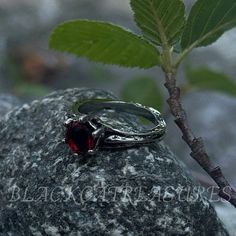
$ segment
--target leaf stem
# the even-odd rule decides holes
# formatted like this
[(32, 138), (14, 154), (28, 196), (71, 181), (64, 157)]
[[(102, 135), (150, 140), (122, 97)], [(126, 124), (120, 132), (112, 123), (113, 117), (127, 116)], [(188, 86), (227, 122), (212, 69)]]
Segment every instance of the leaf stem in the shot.
[(189, 47), (187, 48), (178, 56), (174, 65), (174, 68), (177, 70), (179, 66), (185, 57), (189, 54), (192, 49), (196, 47), (196, 46), (199, 42), (197, 41)]

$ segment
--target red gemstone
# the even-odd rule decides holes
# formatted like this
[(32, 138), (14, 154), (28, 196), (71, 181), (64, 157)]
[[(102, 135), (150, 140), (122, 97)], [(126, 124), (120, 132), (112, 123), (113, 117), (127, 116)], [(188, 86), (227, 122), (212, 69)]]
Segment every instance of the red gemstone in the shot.
[(78, 121), (73, 121), (68, 124), (66, 132), (66, 139), (65, 137), (66, 142), (70, 147), (72, 151), (79, 154), (80, 153), (85, 153), (89, 151), (89, 150), (93, 150), (95, 146), (95, 141), (92, 135), (93, 129), (88, 123), (82, 123)]

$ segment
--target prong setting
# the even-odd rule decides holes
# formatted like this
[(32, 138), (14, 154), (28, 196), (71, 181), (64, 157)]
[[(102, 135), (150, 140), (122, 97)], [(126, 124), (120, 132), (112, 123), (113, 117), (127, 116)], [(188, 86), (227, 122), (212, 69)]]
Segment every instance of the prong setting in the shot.
[(68, 118), (64, 123), (65, 126), (68, 126), (70, 123), (74, 121), (74, 119), (70, 118)]

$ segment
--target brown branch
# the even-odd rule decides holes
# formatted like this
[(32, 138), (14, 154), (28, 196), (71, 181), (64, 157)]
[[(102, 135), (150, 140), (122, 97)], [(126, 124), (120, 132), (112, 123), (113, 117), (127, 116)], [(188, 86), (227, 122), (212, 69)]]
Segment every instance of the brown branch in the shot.
[(210, 159), (206, 151), (202, 138), (195, 137), (188, 124), (186, 115), (185, 111), (182, 106), (180, 99), (180, 90), (178, 86), (177, 88), (176, 81), (176, 74), (169, 72), (165, 72), (166, 80), (165, 86), (168, 91), (170, 96), (167, 101), (169, 105), (171, 113), (175, 118), (175, 122), (182, 132), (183, 136), (182, 135), (183, 140), (187, 143), (191, 150), (190, 154), (199, 164), (211, 177), (215, 181), (219, 188), (218, 195), (229, 202), (236, 208), (236, 191), (230, 185), (223, 174), (220, 167), (215, 165)]

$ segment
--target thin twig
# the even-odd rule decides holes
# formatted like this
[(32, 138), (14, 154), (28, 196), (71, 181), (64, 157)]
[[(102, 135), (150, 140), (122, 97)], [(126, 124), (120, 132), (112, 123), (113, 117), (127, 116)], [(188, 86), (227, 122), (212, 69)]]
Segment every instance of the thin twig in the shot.
[(180, 99), (180, 90), (178, 86), (177, 88), (176, 81), (176, 74), (172, 72), (165, 72), (166, 80), (165, 86), (168, 91), (170, 96), (167, 101), (169, 105), (171, 113), (175, 118), (175, 122), (182, 132), (183, 136), (182, 135), (183, 140), (187, 143), (191, 150), (191, 155), (199, 164), (211, 177), (215, 181), (219, 188), (218, 195), (229, 202), (236, 208), (236, 191), (230, 185), (223, 174), (220, 167), (213, 164), (208, 155), (205, 148), (202, 138), (195, 137), (188, 124), (186, 115), (185, 111), (182, 106)]

